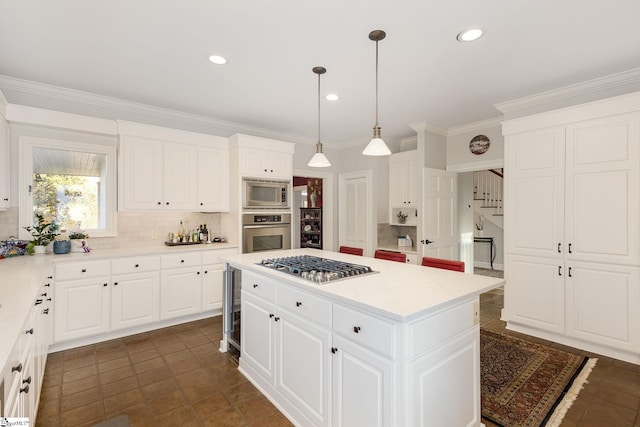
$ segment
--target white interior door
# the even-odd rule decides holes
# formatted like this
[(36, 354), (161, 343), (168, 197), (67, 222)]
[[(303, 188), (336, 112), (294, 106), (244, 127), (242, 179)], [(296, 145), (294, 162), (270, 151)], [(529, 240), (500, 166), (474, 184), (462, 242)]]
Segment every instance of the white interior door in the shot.
[(372, 180), (372, 175), (370, 170), (366, 171), (340, 174), (339, 234), (340, 232), (339, 245), (342, 245), (363, 248), (365, 256), (372, 256), (373, 248), (373, 221)]
[(457, 173), (436, 169), (424, 168), (423, 179), (424, 202), (422, 235), (418, 238), (422, 251), (422, 256), (454, 260), (458, 260), (458, 240), (459, 242), (457, 215)]

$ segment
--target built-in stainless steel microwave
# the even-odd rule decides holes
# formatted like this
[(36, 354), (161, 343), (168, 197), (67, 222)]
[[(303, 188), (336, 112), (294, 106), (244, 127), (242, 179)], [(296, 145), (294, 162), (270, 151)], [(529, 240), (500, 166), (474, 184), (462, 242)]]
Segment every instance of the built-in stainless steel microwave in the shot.
[(244, 210), (253, 210), (257, 209), (264, 210), (268, 209), (281, 210), (290, 208), (290, 191), (291, 185), (289, 181), (273, 180), (243, 179), (243, 206)]

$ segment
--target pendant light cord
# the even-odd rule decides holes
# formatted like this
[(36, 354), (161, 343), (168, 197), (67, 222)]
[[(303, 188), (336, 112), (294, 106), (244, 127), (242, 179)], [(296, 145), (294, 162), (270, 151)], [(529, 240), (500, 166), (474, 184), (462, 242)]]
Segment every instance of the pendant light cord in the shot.
[(321, 74), (319, 72), (318, 74), (318, 97), (317, 101), (318, 107), (318, 143), (322, 142), (321, 141), (320, 135), (321, 137), (320, 122), (321, 117), (320, 114), (320, 78)]
[(378, 119), (378, 67), (378, 40), (376, 40), (376, 59), (375, 63), (376, 71), (376, 103), (375, 122), (375, 126), (378, 127), (379, 126)]

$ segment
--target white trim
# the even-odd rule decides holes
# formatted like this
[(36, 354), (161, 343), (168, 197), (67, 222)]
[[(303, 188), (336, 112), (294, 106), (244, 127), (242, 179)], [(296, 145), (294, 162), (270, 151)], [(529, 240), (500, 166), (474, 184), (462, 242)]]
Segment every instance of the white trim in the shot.
[(502, 124), (502, 130), (503, 136), (532, 130), (552, 127), (571, 123), (579, 121), (595, 119), (612, 115), (640, 111), (640, 91), (631, 93), (563, 108), (505, 121)]
[(13, 104), (8, 104), (6, 109), (7, 113), (6, 118), (11, 123), (27, 124), (72, 130), (113, 136), (117, 134), (116, 129), (116, 121), (105, 119), (45, 109)]
[(107, 185), (104, 194), (104, 215), (105, 227), (97, 230), (87, 230), (92, 237), (113, 237), (117, 235), (117, 207), (116, 203), (117, 193), (117, 171), (116, 167), (117, 155), (116, 147), (103, 145), (28, 136), (19, 136), (19, 183), (18, 187), (19, 205), (19, 238), (26, 240), (31, 240), (31, 236), (23, 227), (33, 224), (33, 201), (28, 188), (33, 184), (33, 149), (39, 147), (75, 151), (81, 151), (105, 154), (106, 160), (105, 180)]
[[(168, 122), (177, 121), (186, 126), (194, 125), (203, 126), (212, 129), (206, 131), (223, 136), (228, 136), (239, 132), (266, 136), (282, 140), (300, 140), (300, 137), (263, 128), (191, 114), (179, 111), (90, 93), (6, 76), (0, 74), (0, 89), (8, 89), (13, 91), (45, 97), (55, 100), (67, 101), (141, 115)], [(310, 144), (315, 144), (315, 140), (304, 140)]]
[[(315, 178), (319, 178), (323, 179), (323, 237), (323, 250), (335, 251), (338, 249), (334, 244), (334, 214), (335, 210), (334, 205), (334, 178), (333, 173), (320, 171), (313, 169), (293, 169), (293, 176)], [(294, 227), (298, 227), (298, 224), (294, 224)]]
[(0, 115), (2, 115), (6, 119), (8, 102), (2, 91), (0, 89)]
[(475, 122), (455, 127), (450, 128), (447, 133), (447, 136), (453, 136), (492, 128), (499, 127), (504, 119), (502, 116)]
[(417, 132), (424, 131), (428, 131), (443, 136), (447, 136), (448, 130), (449, 129), (425, 122), (420, 122), (418, 123), (410, 124), (409, 127)]
[(120, 135), (134, 136), (158, 140), (183, 143), (195, 145), (200, 145), (217, 148), (228, 149), (228, 139), (223, 137), (163, 127), (121, 120), (116, 120), (117, 133)]
[(500, 158), (492, 159), (482, 161), (478, 161), (451, 165), (447, 165), (446, 168), (447, 171), (458, 172), (468, 172), (491, 169), (504, 167), (504, 157)]
[(610, 75), (567, 86), (543, 92), (533, 95), (509, 101), (502, 102), (494, 105), (494, 107), (504, 114), (515, 111), (527, 109), (541, 105), (550, 103), (599, 91), (640, 82), (640, 68), (634, 69)]
[(377, 227), (375, 221), (374, 214), (376, 205), (373, 195), (373, 172), (370, 168), (366, 170), (343, 173), (339, 174), (339, 187), (338, 191), (339, 195), (338, 211), (339, 237), (338, 246), (342, 245), (345, 240), (344, 235), (344, 227), (339, 225), (347, 223), (345, 207), (347, 204), (346, 200), (345, 181), (348, 179), (363, 178), (367, 181), (367, 202), (365, 223), (368, 237), (364, 251), (364, 255), (372, 257), (374, 253), (374, 250), (377, 245)]

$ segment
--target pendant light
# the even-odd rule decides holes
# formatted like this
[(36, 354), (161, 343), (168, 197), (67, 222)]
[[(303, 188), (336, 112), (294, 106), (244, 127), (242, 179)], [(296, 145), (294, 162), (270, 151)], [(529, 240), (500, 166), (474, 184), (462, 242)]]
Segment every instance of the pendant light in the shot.
[(323, 67), (315, 67), (311, 70), (318, 75), (318, 141), (316, 145), (316, 152), (313, 156), (308, 163), (308, 166), (313, 167), (328, 167), (332, 165), (327, 158), (323, 153), (323, 147), (321, 142), (320, 133), (320, 76), (325, 73), (326, 73), (326, 69)]
[(369, 35), (369, 39), (376, 42), (376, 111), (375, 124), (373, 128), (373, 137), (362, 153), (369, 156), (381, 156), (390, 155), (391, 152), (381, 137), (381, 129), (378, 122), (378, 42), (386, 37), (386, 33), (381, 30), (374, 30)]

